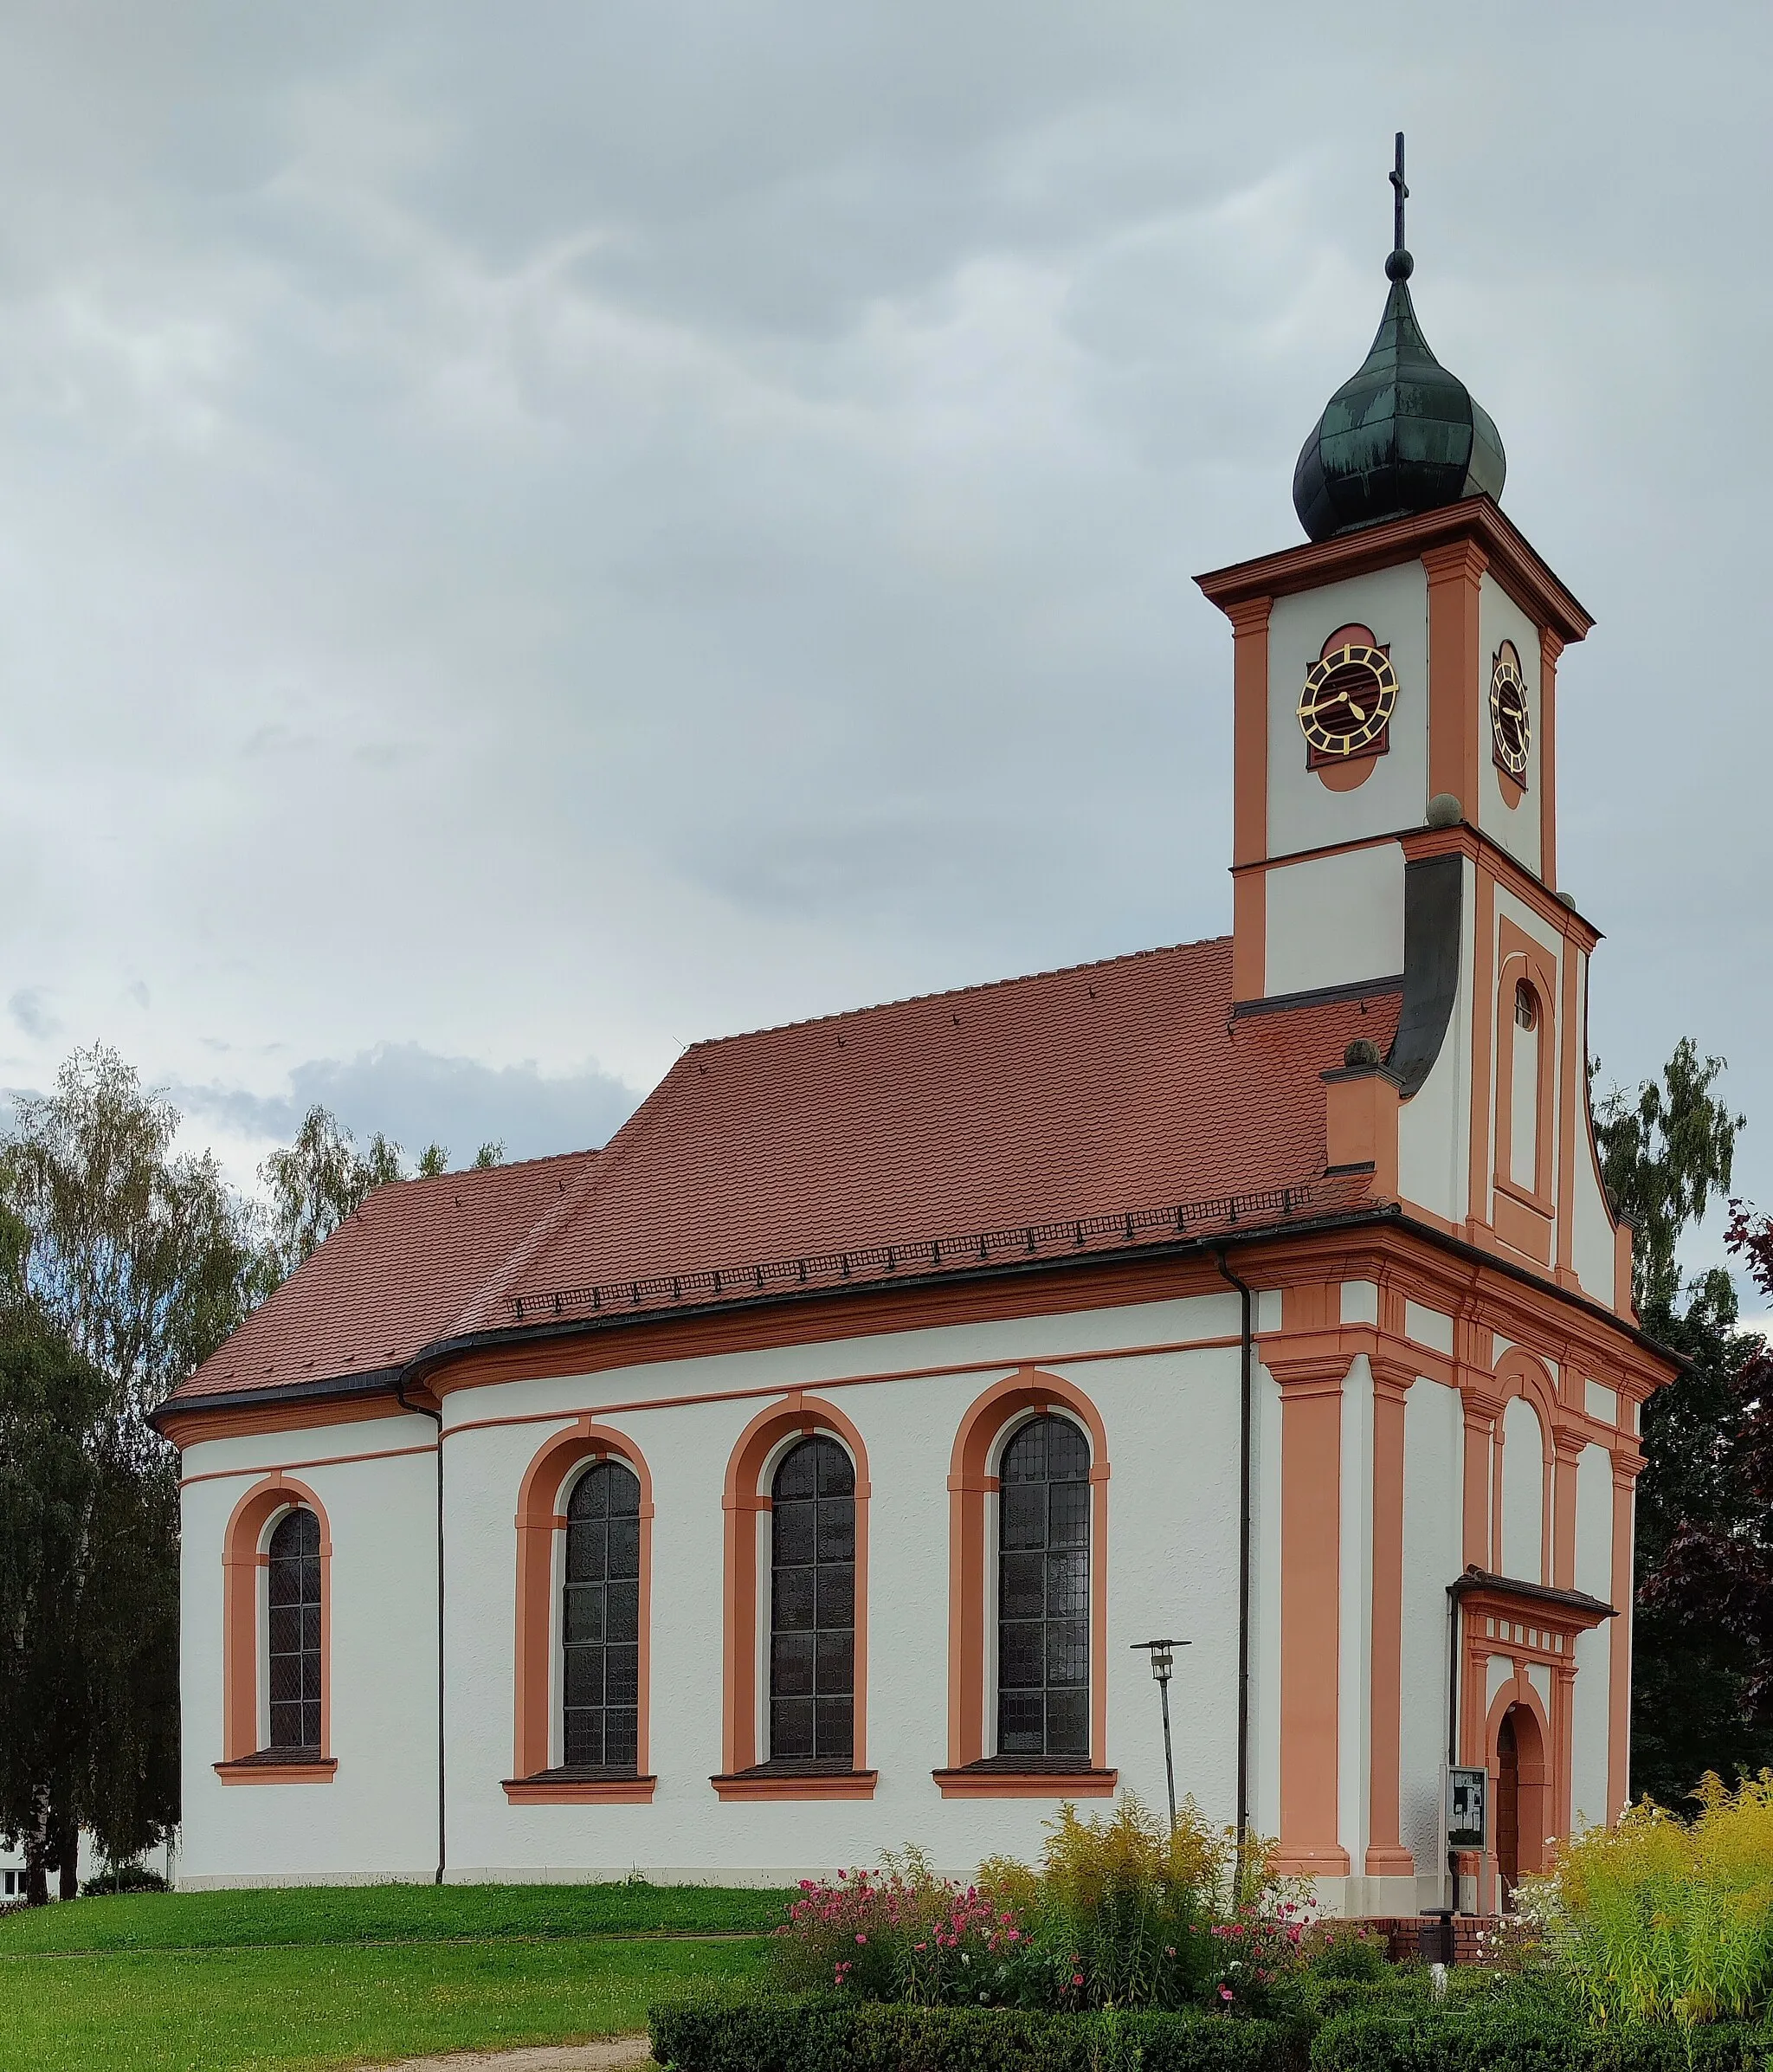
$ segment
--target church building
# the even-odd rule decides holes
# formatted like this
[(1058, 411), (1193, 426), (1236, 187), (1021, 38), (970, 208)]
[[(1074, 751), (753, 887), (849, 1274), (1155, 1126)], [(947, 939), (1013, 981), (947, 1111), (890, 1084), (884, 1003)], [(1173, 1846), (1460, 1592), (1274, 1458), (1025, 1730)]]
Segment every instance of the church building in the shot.
[[(379, 1188), (156, 1414), (183, 1459), (184, 1886), (398, 1879), (789, 1882), (915, 1841), (963, 1875), (987, 1853), (1032, 1856), (1061, 1801), (1164, 1800), (1164, 1747), (1144, 1640), (1175, 1636), (1175, 1781), (1210, 1817), (1265, 1835), (1332, 1912), (1390, 1917), (1454, 1901), (1489, 1911), (1559, 1834), (1614, 1817), (1628, 1796), (1634, 1492), (1641, 1405), (1675, 1370), (1633, 1312), (1630, 1237), (1602, 1184), (1587, 1090), (1587, 970), (1599, 936), (1557, 875), (1558, 668), (1591, 620), (1500, 507), (1505, 455), (1492, 421), (1428, 350), (1412, 307), (1401, 201), (1379, 333), (1305, 443), (1293, 485), (1306, 541), (1198, 578), (1228, 623), (1235, 827), (1229, 935), (696, 1044), (604, 1148)], [(1449, 1864), (1443, 1806), (1448, 1765), (1487, 1768), (1493, 1806), (1486, 1843)]]

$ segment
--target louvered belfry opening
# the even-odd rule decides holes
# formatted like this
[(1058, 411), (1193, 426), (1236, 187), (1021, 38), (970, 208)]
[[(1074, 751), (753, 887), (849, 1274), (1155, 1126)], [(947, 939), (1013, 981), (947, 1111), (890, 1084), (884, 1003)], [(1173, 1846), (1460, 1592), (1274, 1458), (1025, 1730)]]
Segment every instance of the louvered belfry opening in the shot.
[(313, 1511), (300, 1507), (287, 1512), (274, 1530), (268, 1549), (268, 1665), (270, 1747), (319, 1752), (322, 1744), (322, 1674), (320, 1540), (319, 1521)]
[(801, 1440), (783, 1457), (771, 1484), (771, 1616), (770, 1680), (770, 1759), (851, 1765), (854, 1750), (855, 1480), (854, 1466), (845, 1450), (831, 1438), (816, 1435)]
[(1086, 1757), (1089, 1754), (1089, 1450), (1084, 1433), (1066, 1419), (1046, 1414), (1018, 1429), (1003, 1451), (999, 1477), (998, 1753), (1035, 1758)]
[(617, 1461), (597, 1462), (578, 1479), (569, 1499), (562, 1613), (564, 1720), (563, 1761), (568, 1768), (636, 1772), (639, 1671), (640, 1483), (632, 1470)]

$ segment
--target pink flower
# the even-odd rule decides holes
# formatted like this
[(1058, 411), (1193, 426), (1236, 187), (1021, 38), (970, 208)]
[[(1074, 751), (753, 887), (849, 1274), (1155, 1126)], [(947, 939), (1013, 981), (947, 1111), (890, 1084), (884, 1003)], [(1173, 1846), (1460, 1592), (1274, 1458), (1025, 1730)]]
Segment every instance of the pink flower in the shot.
[(1080, 1987), (1084, 1983), (1083, 1974), (1080, 1972), (1073, 1973), (1071, 1983), (1073, 1987)]
[(1219, 1990), (1220, 1997), (1223, 2002), (1229, 2002), (1235, 1998), (1232, 1990), (1227, 1985), (1222, 1985)]

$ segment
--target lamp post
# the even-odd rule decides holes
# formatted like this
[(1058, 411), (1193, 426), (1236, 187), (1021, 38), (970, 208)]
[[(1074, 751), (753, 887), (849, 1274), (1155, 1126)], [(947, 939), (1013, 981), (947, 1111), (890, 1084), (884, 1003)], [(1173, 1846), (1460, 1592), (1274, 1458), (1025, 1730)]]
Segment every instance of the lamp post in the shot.
[(1134, 1651), (1142, 1649), (1149, 1652), (1152, 1675), (1159, 1688), (1162, 1714), (1170, 1820), (1172, 1834), (1177, 1822), (1177, 1813), (1168, 1688), (1172, 1673), (1175, 1648), (1192, 1644), (1187, 1641), (1177, 1641), (1168, 1638), (1157, 1638), (1131, 1644)]

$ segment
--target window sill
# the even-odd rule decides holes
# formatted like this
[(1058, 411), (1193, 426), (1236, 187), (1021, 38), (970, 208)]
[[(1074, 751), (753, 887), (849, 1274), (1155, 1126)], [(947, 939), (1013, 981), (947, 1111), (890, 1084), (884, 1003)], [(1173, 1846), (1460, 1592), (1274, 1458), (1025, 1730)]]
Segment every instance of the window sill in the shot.
[(655, 1776), (584, 1768), (560, 1767), (526, 1778), (505, 1779), (501, 1786), (509, 1803), (515, 1804), (650, 1804), (658, 1781)]
[(223, 1785), (327, 1784), (332, 1781), (338, 1767), (337, 1759), (321, 1756), (318, 1751), (266, 1749), (248, 1757), (216, 1764), (212, 1766)]
[(879, 1772), (851, 1770), (834, 1764), (784, 1760), (764, 1763), (738, 1772), (712, 1776), (710, 1781), (721, 1800), (803, 1800), (873, 1799)]
[(1063, 1799), (1112, 1798), (1117, 1789), (1118, 1770), (1093, 1768), (1086, 1761), (1068, 1765), (996, 1756), (957, 1768), (934, 1771), (932, 1774), (944, 1798), (1048, 1798)]

